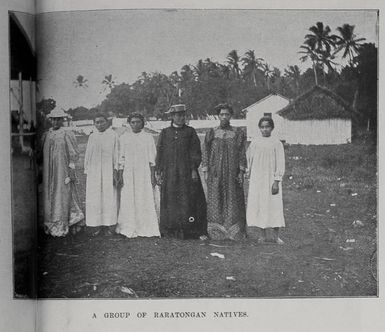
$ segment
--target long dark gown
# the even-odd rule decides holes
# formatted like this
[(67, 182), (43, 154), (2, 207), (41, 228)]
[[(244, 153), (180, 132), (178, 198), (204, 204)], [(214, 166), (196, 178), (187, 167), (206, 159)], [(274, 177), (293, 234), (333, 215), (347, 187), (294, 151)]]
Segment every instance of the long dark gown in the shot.
[(197, 171), (202, 159), (200, 141), (194, 129), (186, 125), (179, 127), (171, 126), (162, 130), (157, 145), (156, 171), (162, 174), (163, 181), (161, 187), (160, 220), (160, 228), (161, 236), (165, 237), (188, 238), (197, 238), (202, 235), (207, 235), (206, 203), (202, 184), (198, 173), (198, 181), (193, 182), (191, 174), (193, 169)]

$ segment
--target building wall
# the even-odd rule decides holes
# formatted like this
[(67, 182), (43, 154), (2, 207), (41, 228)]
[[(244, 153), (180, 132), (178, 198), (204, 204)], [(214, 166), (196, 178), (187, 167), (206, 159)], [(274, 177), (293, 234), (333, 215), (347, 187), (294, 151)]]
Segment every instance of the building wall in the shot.
[(252, 138), (260, 135), (258, 127), (258, 123), (261, 117), (263, 117), (265, 113), (271, 113), (273, 120), (275, 124), (275, 129), (272, 134), (277, 137), (281, 136), (283, 118), (275, 113), (287, 106), (289, 104), (289, 100), (277, 95), (271, 95), (262, 101), (250, 106), (246, 109), (247, 113), (246, 120), (247, 118), (247, 133), (248, 139), (252, 139)]
[(345, 144), (351, 142), (351, 119), (341, 119), (313, 120), (295, 121), (284, 119), (282, 129), (282, 133), (280, 138), (291, 144), (303, 144), (308, 145), (312, 144), (316, 145), (329, 144)]

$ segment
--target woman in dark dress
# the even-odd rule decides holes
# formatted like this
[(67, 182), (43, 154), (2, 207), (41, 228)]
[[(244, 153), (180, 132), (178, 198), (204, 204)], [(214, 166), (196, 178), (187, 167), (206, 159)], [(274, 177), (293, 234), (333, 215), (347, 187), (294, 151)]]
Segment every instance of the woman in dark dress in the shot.
[(206, 203), (203, 189), (199, 175), (198, 170), (202, 158), (200, 145), (200, 141), (194, 129), (185, 124), (186, 114), (185, 105), (176, 105), (171, 107), (169, 112), (172, 117), (171, 126), (163, 129), (160, 135), (157, 146), (156, 169), (156, 175), (161, 188), (160, 219), (160, 231), (162, 237), (173, 237), (182, 239), (191, 238), (207, 239)]

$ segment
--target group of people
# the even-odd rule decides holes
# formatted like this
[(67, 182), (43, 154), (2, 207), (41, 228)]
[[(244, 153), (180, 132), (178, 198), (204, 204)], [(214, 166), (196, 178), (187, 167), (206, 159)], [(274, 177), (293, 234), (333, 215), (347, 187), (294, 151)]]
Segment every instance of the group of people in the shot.
[[(51, 111), (52, 127), (44, 138), (44, 228), (46, 233), (55, 236), (63, 236), (80, 231), (85, 224), (89, 233), (94, 236), (102, 231), (108, 234), (116, 233), (129, 237), (169, 237), (183, 239), (241, 239), (246, 237), (246, 226), (257, 226), (263, 230), (259, 242), (283, 243), (279, 236), (279, 229), (285, 226), (282, 198), (282, 179), (285, 169), (284, 149), (282, 143), (270, 135), (275, 126), (271, 117), (262, 117), (259, 122), (261, 137), (253, 140), (248, 148), (245, 132), (241, 129), (231, 126), (230, 122), (233, 112), (229, 104), (220, 104), (216, 108), (220, 124), (206, 133), (202, 150), (199, 137), (194, 129), (186, 124), (186, 105), (175, 105), (170, 108), (171, 125), (161, 131), (156, 146), (153, 136), (143, 130), (146, 121), (140, 113), (133, 113), (127, 118), (131, 129), (119, 136), (110, 126), (107, 116), (97, 112), (94, 122), (96, 131), (89, 135), (84, 161), (84, 171), (87, 176), (86, 185), (86, 213), (85, 218), (80, 208), (75, 167), (79, 154), (74, 132), (62, 128), (65, 112), (58, 110)], [(244, 177), (249, 178), (247, 209), (244, 191)], [(202, 170), (208, 191), (205, 196), (198, 168)], [(274, 231), (270, 234), (266, 233), (267, 228)]]

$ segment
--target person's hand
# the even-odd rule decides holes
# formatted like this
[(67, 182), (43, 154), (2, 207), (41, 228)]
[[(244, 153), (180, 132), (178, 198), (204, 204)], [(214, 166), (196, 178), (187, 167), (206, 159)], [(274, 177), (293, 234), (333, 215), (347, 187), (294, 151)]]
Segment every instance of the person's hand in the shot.
[(114, 169), (113, 172), (113, 186), (117, 187), (118, 183), (118, 170)]
[(192, 178), (193, 183), (194, 182), (197, 182), (198, 180), (198, 175), (197, 170), (193, 169), (191, 174)]
[(246, 179), (250, 179), (250, 173), (248, 170), (246, 173), (245, 171), (244, 178)]
[(124, 186), (123, 174), (123, 170), (118, 170), (118, 188), (120, 188)]
[(272, 195), (275, 195), (279, 193), (279, 181), (274, 181), (273, 185), (272, 186)]
[(64, 181), (64, 184), (67, 185), (71, 182), (71, 178), (70, 177), (66, 177)]
[(118, 188), (122, 187), (123, 185), (123, 170), (114, 170), (113, 177), (113, 184)]
[(155, 174), (151, 174), (151, 183), (153, 188), (155, 188), (155, 187), (157, 184), (157, 182)]
[[(67, 183), (72, 182), (76, 182), (77, 178), (76, 176), (76, 172), (75, 168), (71, 168), (70, 166), (68, 173), (69, 182)], [(65, 184), (67, 184), (66, 181), (65, 179)]]
[(163, 182), (163, 175), (161, 173), (157, 172), (155, 174), (155, 179), (158, 186), (161, 186)]
[(242, 171), (240, 171), (238, 175), (238, 178), (237, 179), (239, 184), (242, 185), (243, 185), (244, 179), (244, 172)]

